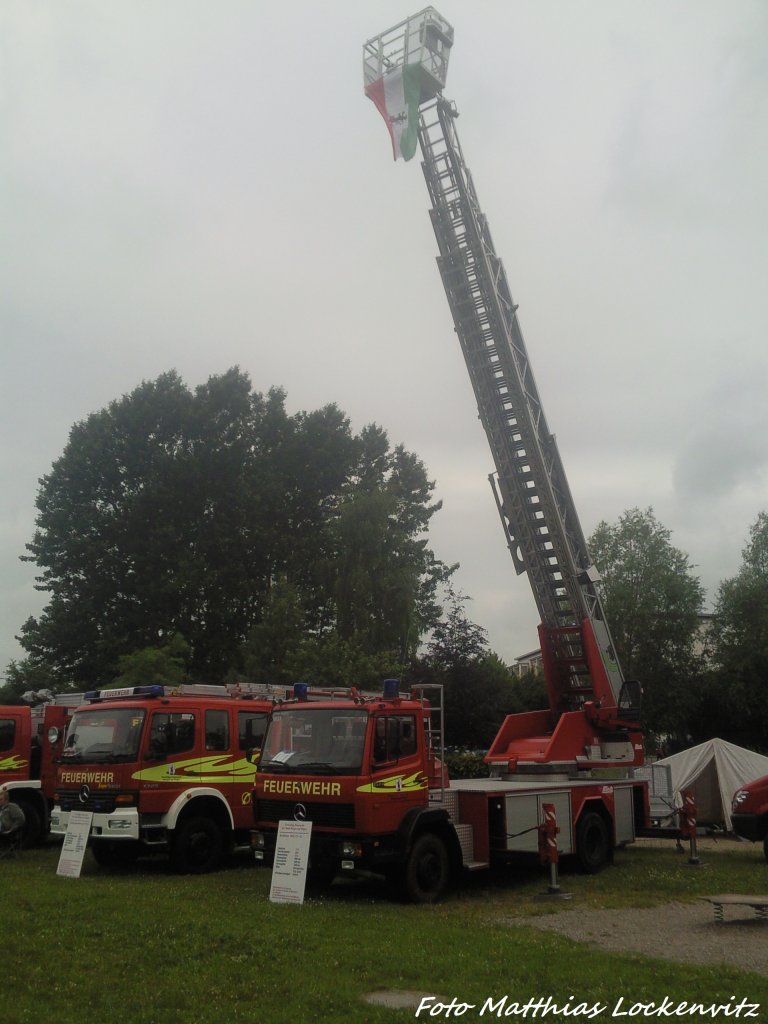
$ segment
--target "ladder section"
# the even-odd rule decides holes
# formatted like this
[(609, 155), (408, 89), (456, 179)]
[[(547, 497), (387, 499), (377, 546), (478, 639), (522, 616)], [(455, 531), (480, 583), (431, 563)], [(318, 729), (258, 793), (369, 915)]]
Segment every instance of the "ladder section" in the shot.
[[(431, 201), (430, 214), (440, 253), (437, 260), (481, 417), (497, 471), (491, 483), (517, 573), (527, 572), (543, 625), (548, 631), (580, 626), (585, 619), (601, 623), (601, 636), (607, 633), (586, 545), (554, 437), (548, 428), (511, 293), (463, 157), (455, 126), (457, 112), (453, 104), (441, 97), (420, 110), (419, 135), (425, 177)], [(580, 642), (568, 643), (565, 632), (558, 642), (558, 661), (565, 688), (590, 697), (589, 673)], [(611, 649), (602, 657), (615, 703), (623, 681)]]

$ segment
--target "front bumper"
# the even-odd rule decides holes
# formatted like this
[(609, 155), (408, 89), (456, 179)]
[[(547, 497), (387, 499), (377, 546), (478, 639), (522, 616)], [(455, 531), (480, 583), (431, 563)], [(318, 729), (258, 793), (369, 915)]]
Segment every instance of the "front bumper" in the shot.
[(763, 840), (768, 830), (768, 825), (764, 816), (751, 813), (734, 813), (731, 818), (732, 828), (736, 835), (754, 842)]
[[(401, 862), (403, 858), (396, 844), (394, 836), (370, 837), (363, 838), (313, 833), (310, 842), (310, 866), (335, 865), (340, 872), (353, 872), (358, 870), (380, 872), (389, 866)], [(256, 861), (260, 863), (273, 864), (278, 832), (268, 829), (256, 829), (251, 831), (251, 846)]]
[[(93, 839), (136, 840), (140, 839), (140, 831), (139, 814), (137, 808), (126, 808), (107, 813), (93, 813), (89, 835)], [(71, 814), (76, 812), (64, 811), (57, 805), (51, 813), (51, 833), (55, 835), (65, 835), (68, 828)]]

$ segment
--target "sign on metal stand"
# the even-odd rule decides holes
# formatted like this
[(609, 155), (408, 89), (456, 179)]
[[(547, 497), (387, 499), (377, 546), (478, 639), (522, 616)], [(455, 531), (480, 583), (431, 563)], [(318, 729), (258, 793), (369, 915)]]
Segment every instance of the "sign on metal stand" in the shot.
[(73, 811), (70, 815), (66, 834), (64, 838), (57, 869), (57, 875), (76, 878), (80, 876), (84, 856), (90, 831), (93, 813), (84, 811)]
[(312, 821), (280, 820), (278, 830), (269, 901), (301, 904), (304, 900), (312, 825)]

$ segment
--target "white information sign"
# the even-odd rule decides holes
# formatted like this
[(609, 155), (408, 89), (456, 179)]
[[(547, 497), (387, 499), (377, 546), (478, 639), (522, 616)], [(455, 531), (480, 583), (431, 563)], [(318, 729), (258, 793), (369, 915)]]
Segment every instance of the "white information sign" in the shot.
[(67, 831), (64, 838), (57, 869), (57, 875), (76, 878), (80, 876), (83, 859), (90, 831), (93, 813), (83, 811), (74, 811), (70, 813)]
[(311, 821), (281, 820), (279, 824), (270, 892), (270, 901), (301, 904), (304, 900), (312, 823)]

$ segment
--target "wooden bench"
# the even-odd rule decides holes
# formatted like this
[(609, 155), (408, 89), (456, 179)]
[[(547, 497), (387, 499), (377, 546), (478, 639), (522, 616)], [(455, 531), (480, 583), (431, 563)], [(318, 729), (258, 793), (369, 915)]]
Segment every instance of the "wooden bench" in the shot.
[(713, 905), (715, 922), (723, 922), (723, 906), (745, 906), (753, 908), (760, 919), (768, 921), (768, 896), (732, 894), (722, 894), (722, 895), (699, 897)]

